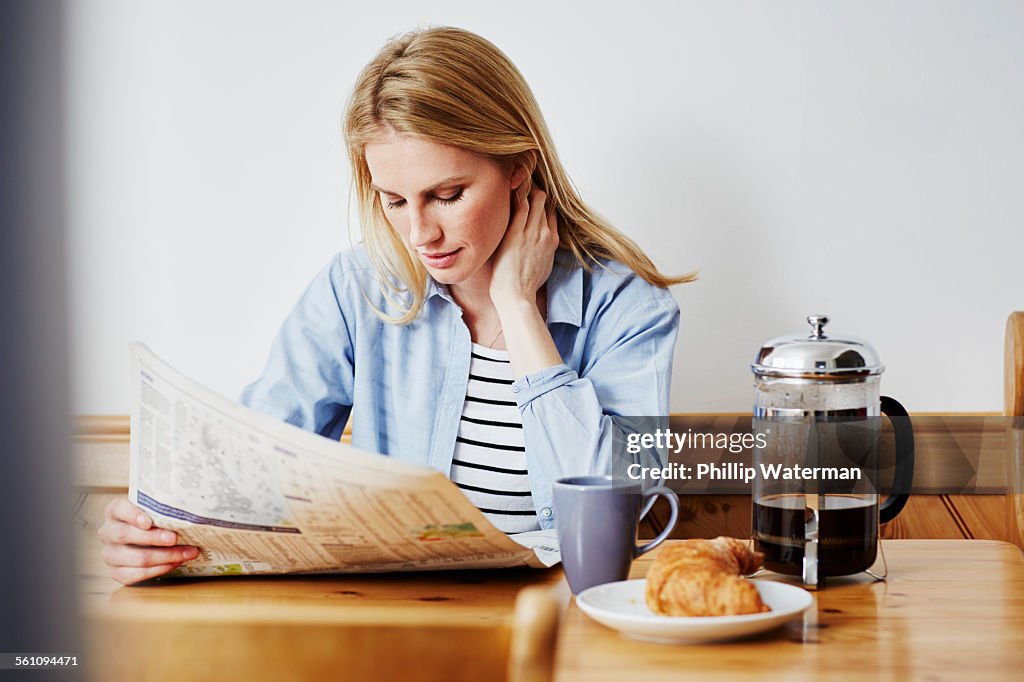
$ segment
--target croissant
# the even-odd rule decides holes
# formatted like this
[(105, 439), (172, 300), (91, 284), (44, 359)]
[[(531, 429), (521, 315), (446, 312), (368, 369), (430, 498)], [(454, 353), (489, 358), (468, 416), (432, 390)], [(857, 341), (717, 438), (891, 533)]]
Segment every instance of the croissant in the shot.
[(713, 540), (695, 539), (666, 546), (661, 549), (647, 574), (645, 599), (650, 610), (656, 614), (670, 616), (716, 616), (760, 613), (771, 610), (763, 602), (755, 585), (740, 576), (758, 570), (763, 560), (763, 554), (751, 551), (743, 541), (727, 537), (719, 537)]

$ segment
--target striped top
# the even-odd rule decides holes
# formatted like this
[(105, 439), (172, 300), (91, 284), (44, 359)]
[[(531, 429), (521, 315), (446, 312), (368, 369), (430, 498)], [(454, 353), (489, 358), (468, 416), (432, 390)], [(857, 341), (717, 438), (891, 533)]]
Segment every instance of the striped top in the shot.
[(521, 416), (511, 390), (513, 378), (507, 352), (478, 345), (473, 343), (468, 388), (459, 425), (450, 478), (497, 529), (508, 534), (540, 529), (529, 485)]

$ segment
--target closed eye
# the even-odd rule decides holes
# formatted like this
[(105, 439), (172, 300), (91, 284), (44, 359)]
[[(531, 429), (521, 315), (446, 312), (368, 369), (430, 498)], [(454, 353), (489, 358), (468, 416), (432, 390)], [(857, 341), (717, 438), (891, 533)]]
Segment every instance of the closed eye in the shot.
[[(443, 205), (450, 205), (460, 201), (463, 197), (463, 190), (459, 189), (454, 193), (447, 196), (435, 196), (434, 200)], [(388, 210), (392, 210), (400, 208), (407, 202), (403, 199), (391, 199), (381, 196)]]
[(453, 204), (462, 199), (463, 195), (463, 190), (459, 189), (453, 194), (446, 197), (437, 196), (436, 199), (440, 204), (448, 205)]

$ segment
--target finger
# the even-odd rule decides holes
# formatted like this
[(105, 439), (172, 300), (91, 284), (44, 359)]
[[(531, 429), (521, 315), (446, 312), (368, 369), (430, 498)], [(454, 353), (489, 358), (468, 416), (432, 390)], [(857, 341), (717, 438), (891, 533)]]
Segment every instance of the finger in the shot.
[(524, 191), (524, 186), (528, 186), (529, 183), (524, 181), (515, 191), (514, 195), (516, 199), (513, 211), (510, 218), (508, 231), (519, 232), (525, 227), (528, 218), (530, 203), (528, 197), (528, 191)]
[(117, 567), (113, 569), (112, 574), (113, 579), (125, 585), (129, 585), (157, 577), (171, 571), (180, 566), (180, 564), (162, 564), (164, 565), (151, 566), (142, 568), (136, 567)]
[(529, 214), (526, 223), (526, 229), (533, 230), (540, 230), (545, 214), (545, 210), (546, 194), (541, 190), (536, 188), (530, 192), (529, 205)]
[(557, 219), (557, 210), (553, 204), (548, 212), (547, 219), (547, 225), (552, 237), (552, 239), (556, 245), (560, 242), (559, 237)]
[(176, 546), (172, 548), (144, 547), (129, 545), (105, 545), (101, 555), (104, 560), (108, 565), (116, 567), (148, 567), (166, 564), (177, 564), (194, 559), (200, 554), (197, 548), (188, 546)]
[(546, 200), (547, 195), (543, 190), (538, 187), (532, 187), (529, 193), (529, 203), (532, 205), (540, 204), (542, 208)]
[(108, 519), (124, 522), (142, 529), (149, 529), (154, 525), (152, 519), (138, 507), (130, 502), (127, 498), (119, 498), (112, 501), (106, 508), (106, 515)]
[(108, 521), (98, 529), (97, 535), (102, 542), (112, 544), (126, 544), (146, 546), (175, 546), (178, 541), (177, 534), (171, 531), (157, 528), (148, 530), (144, 530), (120, 521)]
[(515, 189), (515, 195), (517, 200), (517, 204), (520, 204), (527, 200), (532, 187), (532, 182), (530, 177), (526, 177)]
[(514, 190), (515, 204), (512, 213), (514, 219), (523, 216), (524, 221), (526, 215), (529, 210), (529, 181), (525, 180)]

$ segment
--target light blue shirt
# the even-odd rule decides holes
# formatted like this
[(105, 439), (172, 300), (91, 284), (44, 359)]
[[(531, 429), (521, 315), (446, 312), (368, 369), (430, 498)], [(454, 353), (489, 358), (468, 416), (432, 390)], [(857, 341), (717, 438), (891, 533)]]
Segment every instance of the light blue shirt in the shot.
[[(399, 326), (380, 320), (367, 301), (389, 314), (398, 312), (387, 304), (362, 245), (336, 255), (310, 284), (284, 322), (274, 342), (263, 374), (242, 392), (242, 404), (337, 441), (352, 411), (353, 446), (449, 474), (469, 378), (471, 336), (447, 287), (429, 279), (422, 313), (409, 325)], [(522, 418), (531, 490), (541, 528), (553, 528), (552, 482), (565, 476), (612, 473), (613, 442), (624, 434), (613, 417), (668, 415), (673, 351), (678, 329), (679, 308), (669, 292), (646, 282), (620, 263), (609, 262), (585, 272), (567, 251), (558, 250), (547, 286), (547, 326), (564, 363), (516, 379), (512, 387)], [(660, 466), (659, 453), (653, 449), (632, 457), (644, 466)]]

